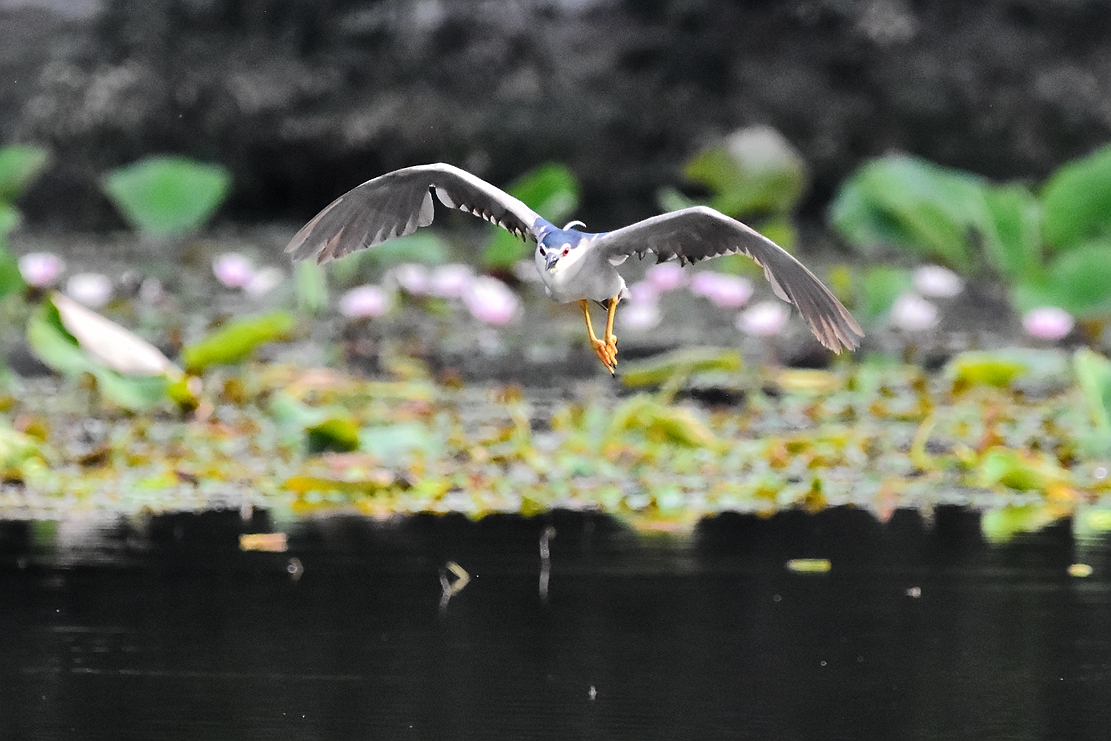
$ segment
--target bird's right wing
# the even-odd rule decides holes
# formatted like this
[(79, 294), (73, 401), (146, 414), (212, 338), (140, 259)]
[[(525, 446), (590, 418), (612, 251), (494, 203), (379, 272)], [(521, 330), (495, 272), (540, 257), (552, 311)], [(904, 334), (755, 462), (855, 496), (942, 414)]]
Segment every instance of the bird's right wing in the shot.
[(818, 340), (833, 352), (840, 352), (842, 348), (856, 349), (864, 333), (848, 311), (819, 279), (796, 259), (772, 241), (750, 227), (708, 207), (697, 206), (656, 216), (599, 236), (596, 249), (612, 261), (635, 254), (642, 258), (648, 251), (657, 255), (658, 263), (677, 258), (684, 264), (729, 254), (745, 254), (764, 268), (765, 275), (778, 296), (796, 306)]
[(521, 238), (537, 238), (534, 229), (540, 216), (524, 203), (478, 177), (449, 164), (432, 164), (399, 169), (374, 178), (339, 197), (310, 221), (293, 238), (285, 250), (299, 260), (314, 256), (320, 264), (413, 232), (431, 223), (434, 215), (432, 190), (444, 205), (471, 213), (499, 226)]

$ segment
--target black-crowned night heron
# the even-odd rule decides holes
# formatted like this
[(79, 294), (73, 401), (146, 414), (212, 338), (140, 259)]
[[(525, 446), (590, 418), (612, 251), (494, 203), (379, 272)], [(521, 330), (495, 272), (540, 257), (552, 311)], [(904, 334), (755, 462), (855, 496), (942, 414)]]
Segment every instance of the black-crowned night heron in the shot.
[[(642, 259), (647, 252), (655, 253), (658, 263), (676, 258), (684, 265), (717, 256), (743, 253), (761, 265), (777, 296), (796, 305), (819, 342), (834, 352), (855, 348), (863, 336), (860, 326), (833, 294), (803, 264), (770, 240), (749, 227), (709, 207), (697, 206), (659, 215), (610, 232), (590, 233), (572, 228), (582, 222), (574, 222), (561, 229), (544, 219), (523, 202), (468, 172), (445, 163), (407, 167), (374, 178), (339, 197), (304, 226), (292, 239), (286, 250), (299, 260), (315, 256), (320, 264), (410, 233), (433, 222), (433, 190), (444, 205), (477, 215), (522, 238), (536, 241), (535, 262), (548, 295), (559, 302), (577, 302), (583, 312), (591, 345), (609, 372), (615, 373), (617, 348), (613, 327), (617, 303), (628, 291), (616, 268), (634, 253)], [(593, 300), (607, 309), (606, 329), (601, 339), (596, 336), (591, 322), (588, 302)]]

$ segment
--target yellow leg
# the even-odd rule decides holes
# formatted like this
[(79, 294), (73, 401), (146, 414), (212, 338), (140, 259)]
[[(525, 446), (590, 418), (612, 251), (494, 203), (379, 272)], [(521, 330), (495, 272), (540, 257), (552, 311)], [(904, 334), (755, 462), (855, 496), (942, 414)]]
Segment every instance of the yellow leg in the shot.
[(616, 367), (617, 341), (613, 329), (617, 306), (621, 296), (619, 295), (610, 299), (608, 307), (606, 331), (603, 339), (606, 344), (612, 365)]
[(593, 329), (592, 323), (589, 312), (589, 302), (581, 299), (578, 303), (583, 313), (591, 345), (594, 350), (603, 364), (612, 375), (615, 371), (616, 362), (615, 360), (616, 348), (611, 352), (610, 347), (608, 342), (597, 337)]

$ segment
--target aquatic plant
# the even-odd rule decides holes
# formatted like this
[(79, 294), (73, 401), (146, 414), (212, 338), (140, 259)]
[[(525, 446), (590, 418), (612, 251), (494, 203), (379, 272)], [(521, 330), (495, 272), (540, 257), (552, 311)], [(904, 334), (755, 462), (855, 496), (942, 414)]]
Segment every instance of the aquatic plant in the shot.
[(39, 302), (32, 313), (26, 329), (28, 342), (39, 358), (51, 368), (64, 376), (75, 377), (87, 374), (96, 380), (96, 390), (106, 399), (125, 409), (136, 411), (144, 410), (168, 399), (170, 385), (182, 379), (184, 374), (156, 348), (122, 327), (61, 294), (52, 293)]
[[(1059, 307), (1082, 319), (1106, 318), (1111, 312), (1111, 267), (1111, 145), (1061, 167), (1037, 193), (1021, 183), (999, 184), (969, 172), (944, 167), (909, 155), (888, 155), (865, 165), (842, 185), (830, 209), (830, 222), (846, 242), (870, 259), (875, 259), (883, 249), (893, 247), (940, 263), (967, 277), (993, 275), (1009, 283), (1013, 306), (1022, 313), (1043, 306)], [(882, 303), (866, 297), (865, 304)], [(872, 288), (891, 294), (879, 285)]]
[(30, 145), (8, 145), (0, 148), (0, 298), (22, 289), (24, 284), (17, 260), (7, 245), (8, 234), (18, 225), (22, 217), (15, 203), (16, 199), (39, 177), (50, 163), (50, 153), (45, 149)]
[(145, 237), (161, 240), (182, 236), (203, 227), (224, 201), (231, 186), (231, 175), (222, 165), (200, 162), (179, 156), (153, 156), (111, 171), (101, 182), (103, 190), (128, 223)]

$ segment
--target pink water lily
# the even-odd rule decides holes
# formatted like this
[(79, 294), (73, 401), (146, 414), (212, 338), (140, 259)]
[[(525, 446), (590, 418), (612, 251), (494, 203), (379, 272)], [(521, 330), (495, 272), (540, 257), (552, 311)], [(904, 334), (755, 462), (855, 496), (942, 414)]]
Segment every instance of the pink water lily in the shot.
[(654, 328), (660, 324), (662, 316), (658, 303), (643, 301), (631, 301), (628, 305), (623, 307), (617, 316), (620, 327), (633, 331), (646, 331)]
[(213, 273), (218, 280), (227, 287), (236, 288), (243, 288), (247, 287), (255, 275), (255, 268), (253, 262), (247, 257), (239, 253), (225, 253), (215, 257), (212, 262)]
[(912, 278), (916, 290), (921, 296), (937, 298), (951, 298), (960, 294), (964, 287), (964, 281), (958, 274), (947, 268), (937, 265), (926, 265), (915, 268)]
[(110, 300), (113, 290), (112, 281), (105, 275), (91, 272), (75, 274), (66, 282), (65, 292), (68, 296), (90, 308), (101, 308)]
[(735, 323), (738, 329), (747, 334), (755, 336), (773, 336), (781, 332), (786, 325), (790, 312), (788, 305), (780, 301), (769, 300), (760, 302), (739, 314)]
[(640, 304), (657, 304), (660, 296), (660, 291), (657, 286), (647, 280), (639, 281), (627, 287), (628, 295), (626, 298), (629, 303)]
[(391, 303), (389, 295), (380, 287), (376, 285), (363, 285), (347, 291), (340, 299), (339, 310), (345, 316), (355, 319), (375, 318), (383, 315), (390, 309)]
[(517, 317), (521, 308), (520, 299), (504, 282), (488, 276), (477, 276), (471, 281), (462, 296), (463, 302), (474, 317), (486, 323), (499, 325), (508, 323)]
[(475, 278), (473, 270), (467, 265), (455, 263), (436, 267), (429, 275), (428, 294), (443, 298), (462, 298)]
[(923, 331), (937, 325), (939, 321), (939, 313), (936, 306), (924, 298), (913, 292), (906, 292), (897, 298), (891, 308), (889, 317), (892, 324), (902, 330), (912, 332)]
[(708, 271), (696, 273), (690, 283), (690, 292), (706, 297), (719, 307), (726, 308), (738, 308), (746, 304), (753, 294), (753, 285), (748, 279), (738, 276)]
[(243, 287), (246, 293), (254, 297), (262, 296), (277, 287), (285, 278), (284, 272), (278, 268), (274, 267), (267, 267), (261, 269), (254, 273)]
[(22, 278), (28, 285), (38, 288), (42, 288), (52, 285), (65, 269), (65, 260), (54, 253), (44, 252), (28, 253), (19, 258), (18, 265)]
[(414, 296), (423, 296), (430, 292), (430, 277), (428, 269), (424, 265), (417, 263), (404, 263), (394, 267), (391, 272), (392, 277), (399, 287), (407, 293)]
[(665, 262), (651, 266), (645, 273), (645, 280), (660, 292), (664, 292), (676, 289), (688, 283), (689, 275), (681, 266), (674, 262)]
[(1059, 340), (1069, 334), (1075, 326), (1075, 319), (1069, 312), (1058, 307), (1047, 306), (1034, 308), (1024, 314), (1022, 318), (1023, 327), (1029, 335), (1038, 339), (1053, 341)]

